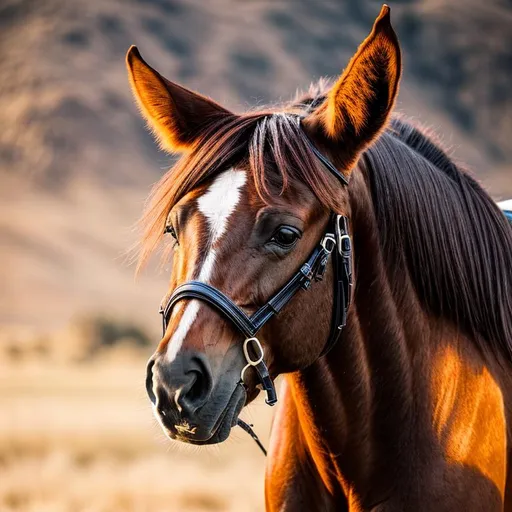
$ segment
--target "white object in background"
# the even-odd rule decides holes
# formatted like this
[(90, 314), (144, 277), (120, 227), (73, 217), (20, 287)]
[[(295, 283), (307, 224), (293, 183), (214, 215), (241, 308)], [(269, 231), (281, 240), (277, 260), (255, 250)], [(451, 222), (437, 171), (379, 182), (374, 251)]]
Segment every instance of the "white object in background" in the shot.
[(507, 200), (503, 201), (497, 203), (500, 208), (500, 209), (505, 210), (512, 211), (512, 199)]

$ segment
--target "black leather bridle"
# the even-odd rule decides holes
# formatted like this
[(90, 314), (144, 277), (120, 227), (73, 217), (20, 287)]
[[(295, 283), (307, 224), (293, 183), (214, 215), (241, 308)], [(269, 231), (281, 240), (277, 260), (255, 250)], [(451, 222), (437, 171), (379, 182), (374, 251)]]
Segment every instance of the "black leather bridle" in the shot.
[[(214, 308), (231, 322), (245, 337), (243, 348), (247, 364), (242, 371), (240, 384), (244, 384), (243, 379), (244, 373), (250, 366), (256, 370), (263, 389), (266, 393), (266, 404), (273, 405), (278, 401), (274, 385), (264, 360), (264, 351), (256, 335), (265, 324), (285, 307), (300, 290), (308, 290), (313, 282), (322, 280), (329, 260), (332, 254), (334, 274), (333, 310), (329, 337), (319, 357), (326, 355), (336, 343), (346, 322), (352, 289), (352, 250), (347, 217), (331, 213), (327, 228), (321, 240), (301, 267), (268, 301), (253, 314), (249, 316), (227, 296), (213, 286), (199, 281), (189, 281), (177, 287), (168, 300), (159, 310), (162, 315), (164, 336), (174, 306), (181, 300), (190, 299), (202, 300)], [(307, 139), (310, 148), (326, 169), (330, 172), (344, 185), (348, 185), (348, 179)], [(239, 425), (252, 435), (263, 451), (265, 450), (249, 426), (239, 419)]]

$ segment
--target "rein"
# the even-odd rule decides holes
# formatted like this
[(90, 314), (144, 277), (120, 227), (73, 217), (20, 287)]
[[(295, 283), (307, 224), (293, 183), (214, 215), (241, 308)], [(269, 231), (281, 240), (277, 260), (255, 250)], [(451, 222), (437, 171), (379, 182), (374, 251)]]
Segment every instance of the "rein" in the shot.
[[(254, 313), (249, 316), (227, 296), (211, 285), (197, 281), (189, 281), (176, 288), (165, 305), (160, 308), (164, 336), (174, 306), (181, 300), (192, 299), (202, 300), (214, 308), (225, 317), (244, 335), (243, 350), (247, 364), (242, 370), (239, 385), (244, 386), (244, 374), (251, 366), (257, 372), (261, 387), (266, 393), (266, 403), (272, 407), (277, 401), (277, 394), (264, 359), (264, 350), (256, 335), (263, 326), (283, 309), (300, 290), (308, 290), (312, 283), (323, 280), (329, 259), (332, 254), (334, 273), (334, 283), (333, 306), (330, 334), (319, 358), (324, 356), (335, 346), (346, 323), (352, 288), (352, 250), (347, 217), (332, 212), (325, 232), (320, 241), (298, 271), (261, 307)], [(309, 147), (325, 168), (344, 185), (348, 185), (348, 179), (307, 139)], [(266, 451), (262, 444), (250, 425), (239, 419), (237, 424), (253, 438), (266, 456)]]

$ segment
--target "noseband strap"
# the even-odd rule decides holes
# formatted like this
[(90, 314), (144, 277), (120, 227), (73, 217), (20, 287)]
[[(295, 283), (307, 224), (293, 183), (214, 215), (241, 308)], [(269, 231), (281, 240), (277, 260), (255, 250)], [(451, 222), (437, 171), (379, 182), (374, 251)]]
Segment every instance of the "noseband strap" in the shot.
[(179, 301), (185, 299), (197, 299), (202, 300), (218, 310), (234, 324), (247, 338), (254, 337), (263, 326), (269, 321), (271, 317), (279, 313), (283, 308), (301, 288), (308, 289), (312, 280), (320, 280), (325, 272), (326, 264), (332, 249), (320, 244), (312, 253), (296, 274), (270, 299), (251, 316), (249, 316), (227, 296), (209, 284), (197, 281), (190, 281), (181, 285), (176, 288), (161, 312), (163, 316), (164, 328), (166, 330), (168, 319), (175, 304)]

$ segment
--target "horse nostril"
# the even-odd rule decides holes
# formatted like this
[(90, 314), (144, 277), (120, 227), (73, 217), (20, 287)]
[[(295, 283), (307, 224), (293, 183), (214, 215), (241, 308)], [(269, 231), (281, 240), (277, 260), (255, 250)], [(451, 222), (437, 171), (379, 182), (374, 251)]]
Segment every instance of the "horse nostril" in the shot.
[(205, 404), (211, 394), (213, 387), (213, 377), (207, 357), (203, 354), (187, 352), (181, 355), (169, 364), (153, 358), (148, 362), (146, 378), (146, 390), (153, 405), (157, 407), (160, 417), (170, 423), (175, 422), (178, 415), (189, 417)]
[(190, 365), (186, 374), (186, 382), (177, 393), (176, 399), (176, 405), (190, 415), (206, 403), (211, 393), (213, 386), (213, 379), (212, 374), (205, 356), (201, 354), (193, 356), (190, 360)]
[(146, 389), (150, 399), (154, 406), (155, 405), (156, 405), (157, 400), (155, 394), (153, 390), (153, 368), (155, 363), (155, 359), (150, 359), (147, 366), (146, 383)]
[(191, 379), (191, 383), (189, 384), (189, 388), (186, 394), (186, 398), (193, 403), (198, 402), (201, 398), (204, 392), (204, 383), (205, 379), (200, 372), (196, 371), (190, 371), (189, 375)]

